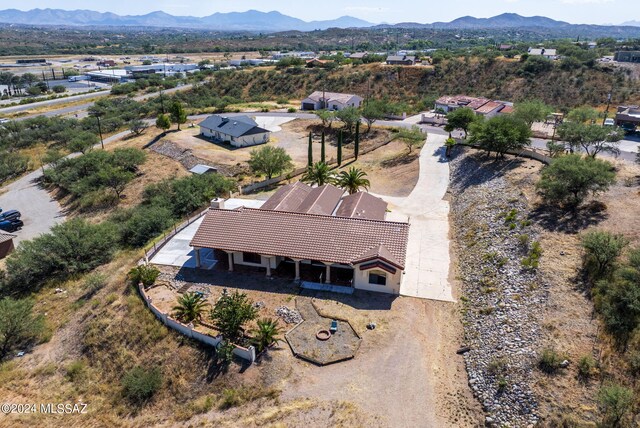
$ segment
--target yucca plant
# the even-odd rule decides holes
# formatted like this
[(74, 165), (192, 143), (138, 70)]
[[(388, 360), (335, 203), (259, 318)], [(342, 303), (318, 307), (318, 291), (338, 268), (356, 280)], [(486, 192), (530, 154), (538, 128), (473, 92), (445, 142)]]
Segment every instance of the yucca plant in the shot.
[(252, 332), (253, 336), (252, 341), (259, 352), (260, 352), (271, 345), (280, 341), (281, 330), (278, 324), (278, 321), (270, 318), (264, 318), (257, 321), (257, 328)]
[(180, 321), (187, 324), (195, 321), (199, 321), (205, 308), (208, 306), (208, 303), (201, 294), (193, 292), (188, 292), (178, 298), (177, 305), (173, 307), (174, 316)]
[(355, 167), (351, 167), (346, 171), (341, 171), (339, 175), (337, 176), (336, 181), (337, 186), (342, 188), (350, 194), (357, 193), (361, 188), (368, 189), (370, 186), (370, 181), (366, 178), (367, 174), (363, 171)]

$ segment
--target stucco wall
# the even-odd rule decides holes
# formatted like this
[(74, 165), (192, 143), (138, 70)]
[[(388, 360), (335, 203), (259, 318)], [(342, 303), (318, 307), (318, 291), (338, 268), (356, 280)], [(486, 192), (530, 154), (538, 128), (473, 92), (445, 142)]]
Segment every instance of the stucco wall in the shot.
[[(354, 267), (354, 288), (359, 289), (394, 294), (399, 294), (400, 286), (403, 276), (403, 271), (397, 270), (395, 274), (391, 274), (378, 269), (360, 270), (359, 264)], [(387, 282), (385, 286), (369, 283), (369, 272), (380, 273), (384, 272), (386, 274)]]
[(261, 264), (245, 262), (244, 263), (242, 255), (244, 253), (238, 252), (234, 252), (233, 255), (234, 264), (241, 265), (257, 267), (264, 267), (266, 270), (267, 262), (269, 259), (272, 270), (276, 268), (279, 262), (279, 258), (273, 257), (268, 258), (264, 256), (261, 256)]
[(256, 134), (235, 138), (229, 136), (216, 131), (213, 131), (205, 127), (201, 127), (201, 135), (208, 138), (214, 139), (225, 142), (228, 141), (232, 146), (239, 147), (243, 147), (266, 143), (269, 141), (270, 136), (270, 132)]

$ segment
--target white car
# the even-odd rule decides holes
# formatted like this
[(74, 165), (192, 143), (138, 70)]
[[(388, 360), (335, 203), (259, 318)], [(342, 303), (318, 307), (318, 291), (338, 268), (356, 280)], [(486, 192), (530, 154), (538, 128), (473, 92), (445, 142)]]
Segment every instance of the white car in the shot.
[(613, 118), (606, 118), (604, 122), (604, 126), (615, 126), (615, 122)]

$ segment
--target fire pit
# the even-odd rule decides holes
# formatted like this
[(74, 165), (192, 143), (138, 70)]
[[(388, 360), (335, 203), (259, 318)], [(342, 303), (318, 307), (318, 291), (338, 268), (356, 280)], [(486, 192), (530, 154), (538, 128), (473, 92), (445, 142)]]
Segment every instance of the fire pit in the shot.
[(324, 330), (319, 330), (316, 334), (316, 338), (319, 340), (324, 341), (328, 340), (331, 336), (331, 333), (327, 330), (322, 329)]

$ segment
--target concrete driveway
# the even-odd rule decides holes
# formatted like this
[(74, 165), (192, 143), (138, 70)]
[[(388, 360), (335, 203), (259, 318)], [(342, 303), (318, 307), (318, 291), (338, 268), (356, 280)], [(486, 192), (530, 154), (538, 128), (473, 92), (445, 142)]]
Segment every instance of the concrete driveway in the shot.
[(389, 220), (402, 220), (402, 216), (409, 217), (410, 226), (405, 273), (400, 290), (400, 295), (443, 301), (454, 301), (449, 276), (450, 257), (449, 252), (449, 202), (444, 199), (449, 183), (449, 164), (444, 155), (444, 143), (446, 136), (429, 133), (427, 141), (423, 147), (419, 159), (420, 169), (418, 182), (410, 195), (404, 198), (380, 196), (392, 205)]

